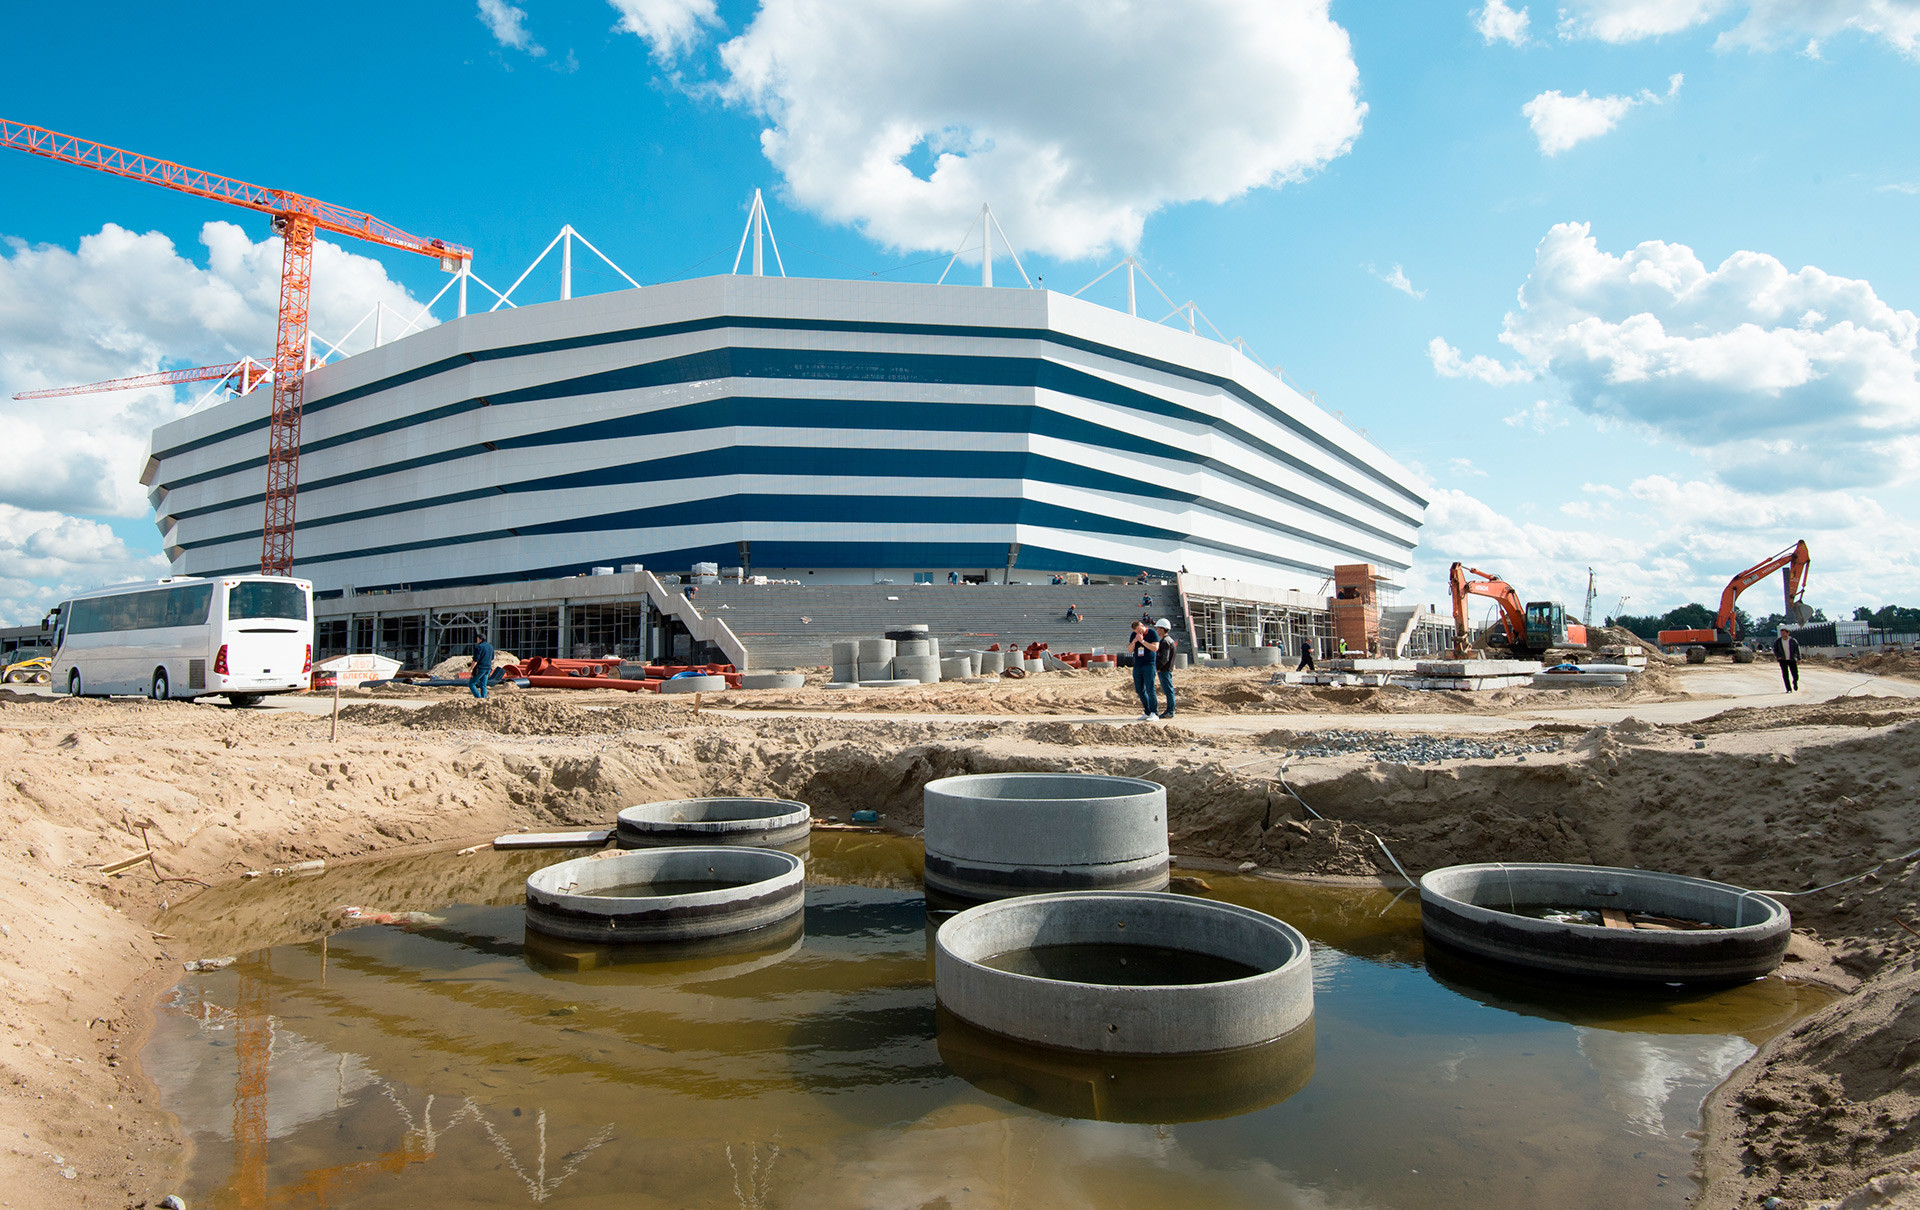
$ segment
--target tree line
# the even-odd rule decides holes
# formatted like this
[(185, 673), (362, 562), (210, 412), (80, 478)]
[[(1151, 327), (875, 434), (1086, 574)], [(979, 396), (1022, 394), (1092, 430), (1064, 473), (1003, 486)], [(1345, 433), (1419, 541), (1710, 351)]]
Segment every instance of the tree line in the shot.
[[(1660, 630), (1707, 629), (1714, 625), (1714, 611), (1699, 603), (1688, 603), (1661, 615), (1626, 615), (1606, 618), (1605, 625), (1624, 628), (1649, 641), (1656, 641)], [(1853, 611), (1853, 620), (1866, 622), (1874, 628), (1899, 633), (1920, 633), (1920, 608), (1889, 605), (1876, 610), (1860, 606)], [(1736, 606), (1735, 614), (1740, 634), (1744, 636), (1770, 636), (1790, 620), (1778, 612), (1755, 618)], [(1823, 610), (1816, 610), (1811, 620), (1815, 623), (1830, 621)]]

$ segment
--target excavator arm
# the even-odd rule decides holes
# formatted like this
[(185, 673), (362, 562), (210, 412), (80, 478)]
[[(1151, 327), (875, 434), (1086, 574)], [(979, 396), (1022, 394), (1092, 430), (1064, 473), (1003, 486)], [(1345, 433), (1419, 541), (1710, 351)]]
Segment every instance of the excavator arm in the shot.
[(1800, 540), (1792, 547), (1736, 575), (1724, 589), (1715, 622), (1718, 627), (1738, 640), (1735, 606), (1740, 595), (1748, 588), (1775, 571), (1784, 569), (1784, 616), (1804, 622), (1802, 601), (1810, 564), (1810, 552), (1805, 540)]
[(1449, 576), (1456, 629), (1456, 658), (1465, 658), (1470, 627), (1466, 599), (1471, 595), (1483, 596), (1494, 600), (1502, 613), (1507, 635), (1524, 643), (1527, 635), (1525, 610), (1516, 591), (1511, 585), (1491, 574), (1456, 562), (1451, 567)]

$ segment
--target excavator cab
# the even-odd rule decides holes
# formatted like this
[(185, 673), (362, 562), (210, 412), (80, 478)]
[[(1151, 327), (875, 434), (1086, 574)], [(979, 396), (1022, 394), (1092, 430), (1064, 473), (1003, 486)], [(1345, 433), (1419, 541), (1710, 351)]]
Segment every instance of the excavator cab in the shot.
[(1565, 645), (1566, 635), (1565, 609), (1556, 602), (1544, 601), (1528, 603), (1525, 608), (1527, 646), (1532, 650), (1543, 651), (1549, 648)]

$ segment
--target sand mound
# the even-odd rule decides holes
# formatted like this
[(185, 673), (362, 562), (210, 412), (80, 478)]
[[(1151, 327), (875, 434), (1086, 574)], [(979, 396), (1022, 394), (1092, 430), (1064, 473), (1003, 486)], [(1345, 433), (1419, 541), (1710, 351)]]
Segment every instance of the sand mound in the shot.
[(1836, 657), (1821, 655), (1807, 657), (1809, 662), (1819, 661), (1846, 670), (1869, 674), (1899, 677), (1905, 679), (1920, 680), (1920, 653), (1906, 650), (1888, 650)]
[[(1882, 979), (1807, 1019), (1777, 1043), (1765, 1065), (1765, 1076), (1740, 1090), (1736, 1102), (1743, 1118), (1747, 1187), (1758, 1196), (1762, 1190), (1776, 1195), (1809, 1200), (1846, 1194), (1858, 1182), (1858, 1172), (1912, 1165), (1917, 1152), (1914, 1124), (1920, 1113), (1920, 971)], [(1864, 1207), (1920, 1205), (1913, 1183), (1902, 1180), (1855, 1192), (1844, 1204)]]
[(551, 698), (498, 695), (483, 703), (475, 699), (456, 697), (419, 708), (372, 704), (342, 707), (341, 721), (370, 726), (403, 728), (411, 730), (479, 730), (498, 734), (557, 736), (603, 734), (681, 726), (693, 721), (692, 706), (651, 699), (631, 702), (609, 709), (588, 709)]
[[(470, 655), (457, 655), (442, 661), (431, 668), (429, 674), (436, 677), (458, 677), (470, 675), (474, 661)], [(508, 664), (516, 664), (521, 661), (515, 653), (497, 650), (493, 664), (496, 669)]]
[(1691, 724), (1687, 729), (1689, 734), (1709, 735), (1748, 731), (1757, 729), (1806, 726), (1887, 727), (1920, 718), (1920, 700), (1913, 699), (1853, 697), (1806, 705), (1757, 708), (1746, 707), (1731, 709)]

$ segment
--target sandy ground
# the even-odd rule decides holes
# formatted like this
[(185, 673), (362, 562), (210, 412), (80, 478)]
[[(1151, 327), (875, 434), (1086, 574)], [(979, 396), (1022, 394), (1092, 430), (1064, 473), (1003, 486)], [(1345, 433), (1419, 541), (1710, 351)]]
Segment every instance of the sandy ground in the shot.
[[(332, 863), (474, 844), (506, 831), (604, 822), (624, 802), (721, 792), (777, 794), (810, 802), (822, 817), (873, 804), (896, 829), (917, 828), (924, 782), (956, 773), (1065, 768), (1149, 777), (1168, 787), (1173, 848), (1195, 863), (1253, 861), (1276, 873), (1394, 877), (1373, 836), (1382, 838), (1411, 873), (1463, 860), (1543, 859), (1647, 866), (1793, 893), (1852, 876), (1916, 845), (1920, 683), (1809, 663), (1800, 695), (1783, 695), (1773, 666), (1661, 667), (1638, 689), (1445, 694), (1268, 686), (1265, 671), (1191, 673), (1174, 722), (1134, 724), (1118, 677), (1051, 674), (1008, 686), (711, 695), (694, 704), (618, 693), (503, 692), (485, 708), (456, 690), (347, 695), (332, 742), (331, 698), (297, 698), (242, 712), (206, 704), (82, 701), (1, 692), (0, 1019), (0, 1123), (0, 1205), (152, 1206), (179, 1179), (181, 1144), (134, 1060), (152, 1000), (195, 957), (150, 927), (166, 904), (254, 872), (316, 858)], [(1789, 899), (1799, 931), (1787, 970), (1848, 993), (1771, 1043), (1709, 1100), (1700, 1161), (1709, 1206), (1817, 1205), (1851, 1193), (1859, 1206), (1905, 1204), (1913, 1189), (1863, 1190), (1867, 1181), (1920, 1164), (1914, 1093), (1920, 1072), (1920, 862), (1897, 862), (1831, 890)], [(140, 851), (143, 825), (166, 881), (145, 867), (109, 877), (99, 867)]]

